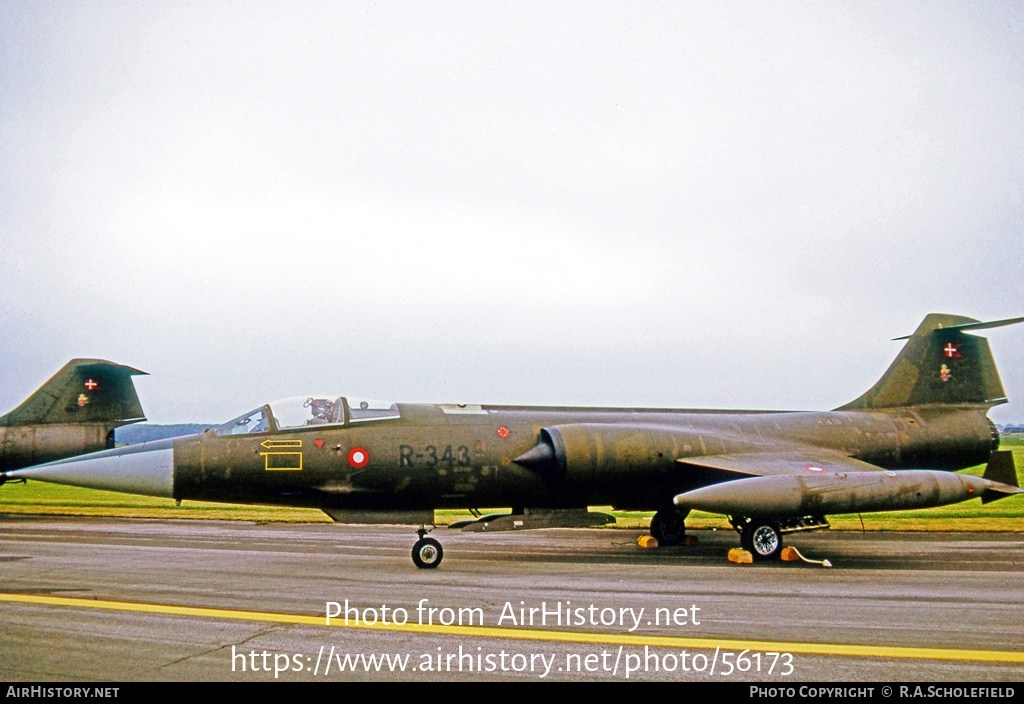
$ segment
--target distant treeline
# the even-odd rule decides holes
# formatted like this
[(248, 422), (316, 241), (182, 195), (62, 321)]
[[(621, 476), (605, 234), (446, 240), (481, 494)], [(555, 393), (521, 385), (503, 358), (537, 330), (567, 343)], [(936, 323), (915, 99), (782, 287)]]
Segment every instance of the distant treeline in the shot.
[(172, 424), (168, 425), (146, 424), (134, 424), (120, 427), (115, 430), (115, 442), (119, 444), (135, 444), (148, 441), (199, 433), (218, 424)]

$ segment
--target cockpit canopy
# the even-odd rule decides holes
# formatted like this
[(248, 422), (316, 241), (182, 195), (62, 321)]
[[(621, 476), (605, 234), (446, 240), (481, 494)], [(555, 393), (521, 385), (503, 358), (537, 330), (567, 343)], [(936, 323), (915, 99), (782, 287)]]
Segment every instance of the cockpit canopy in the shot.
[(292, 397), (276, 401), (242, 415), (214, 429), (216, 435), (231, 436), (302, 428), (314, 425), (339, 425), (400, 417), (397, 403), (389, 403), (366, 399), (349, 399), (328, 395)]

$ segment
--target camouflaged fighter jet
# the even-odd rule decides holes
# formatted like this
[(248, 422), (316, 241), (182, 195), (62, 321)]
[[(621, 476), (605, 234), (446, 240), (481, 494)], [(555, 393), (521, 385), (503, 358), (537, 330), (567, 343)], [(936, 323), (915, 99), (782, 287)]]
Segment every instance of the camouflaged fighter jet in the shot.
[[(131, 377), (146, 373), (129, 367), (98, 359), (73, 359), (17, 408), (0, 417), (0, 472), (114, 447), (114, 431), (117, 427), (145, 420)], [(0, 485), (5, 478), (0, 473)]]
[[(661, 545), (675, 545), (685, 538), (684, 520), (691, 508), (728, 515), (743, 544), (758, 560), (778, 557), (785, 533), (827, 527), (826, 514), (921, 508), (981, 498), (984, 503), (1020, 492), (1011, 453), (998, 450), (998, 434), (986, 411), (1007, 400), (986, 340), (969, 332), (1022, 322), (1024, 318), (984, 323), (960, 316), (932, 314), (916, 330), (881, 380), (864, 395), (832, 412), (757, 412), (382, 403), (323, 394), (303, 396), (263, 406), (202, 434), (146, 443), (12, 472), (10, 476), (178, 499), (315, 507), (342, 523), (400, 523), (420, 526), (412, 557), (417, 567), (435, 568), (444, 556), (440, 543), (426, 536), (436, 509), (512, 506), (511, 512), (456, 522), (448, 528), (485, 531), (592, 525), (615, 520), (586, 508), (595, 505), (655, 511), (650, 530)], [(984, 478), (953, 471), (988, 462)]]

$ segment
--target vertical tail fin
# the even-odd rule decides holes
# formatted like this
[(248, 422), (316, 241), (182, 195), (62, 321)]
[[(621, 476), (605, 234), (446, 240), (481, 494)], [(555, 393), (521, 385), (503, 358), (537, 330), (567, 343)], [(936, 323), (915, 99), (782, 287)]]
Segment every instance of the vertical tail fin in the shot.
[(913, 335), (900, 338), (909, 340), (896, 359), (878, 382), (867, 393), (836, 410), (851, 410), (935, 404), (975, 404), (996, 405), (1006, 402), (1006, 396), (986, 339), (965, 333), (969, 330), (983, 329), (1024, 322), (1024, 317), (984, 323), (968, 317), (941, 314), (928, 314)]
[(0, 418), (0, 426), (61, 423), (105, 423), (117, 425), (146, 420), (131, 377), (146, 373), (129, 367), (95, 359), (73, 359), (17, 408)]

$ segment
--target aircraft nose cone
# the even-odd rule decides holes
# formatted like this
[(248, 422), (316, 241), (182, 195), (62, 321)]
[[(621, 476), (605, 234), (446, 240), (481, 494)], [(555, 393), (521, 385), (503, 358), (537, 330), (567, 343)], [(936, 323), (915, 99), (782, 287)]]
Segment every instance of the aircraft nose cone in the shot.
[(11, 479), (23, 478), (59, 484), (160, 497), (173, 498), (173, 438), (89, 454), (8, 472), (7, 477)]

